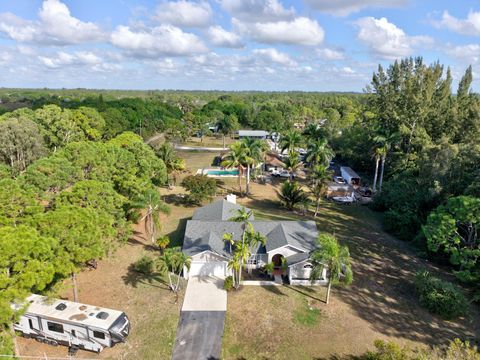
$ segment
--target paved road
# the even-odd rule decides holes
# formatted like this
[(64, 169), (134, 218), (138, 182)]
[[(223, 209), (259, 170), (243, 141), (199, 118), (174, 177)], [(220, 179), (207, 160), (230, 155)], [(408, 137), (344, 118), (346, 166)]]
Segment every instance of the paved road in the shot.
[(228, 150), (228, 148), (218, 147), (202, 147), (186, 146), (176, 145), (173, 147), (177, 150), (194, 151), (214, 151), (212, 152), (224, 151)]
[(221, 349), (227, 303), (227, 296), (226, 292), (223, 288), (223, 279), (211, 277), (190, 277), (188, 283), (177, 331), (172, 360), (211, 360), (220, 359), (221, 355)]

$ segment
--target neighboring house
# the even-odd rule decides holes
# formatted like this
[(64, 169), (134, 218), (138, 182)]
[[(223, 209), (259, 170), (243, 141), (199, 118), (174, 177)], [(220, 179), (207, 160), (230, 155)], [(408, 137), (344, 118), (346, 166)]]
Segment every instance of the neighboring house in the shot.
[[(232, 257), (231, 246), (223, 241), (223, 234), (232, 233), (235, 240), (240, 240), (243, 231), (242, 224), (230, 220), (241, 207), (232, 201), (221, 200), (212, 203), (195, 211), (192, 220), (187, 221), (183, 247), (183, 252), (192, 258), (190, 270), (184, 269), (185, 278), (192, 276), (210, 276), (225, 277), (233, 274), (228, 267), (228, 262)], [(311, 284), (310, 277), (312, 266), (309, 262), (309, 255), (316, 247), (318, 233), (315, 221), (257, 221), (250, 219), (255, 231), (259, 232), (267, 238), (266, 246), (259, 246), (251, 251), (252, 255), (248, 260), (246, 265), (250, 268), (260, 268), (268, 263), (273, 262), (276, 268), (280, 271), (283, 262), (286, 262), (286, 273), (291, 284)], [(326, 284), (326, 270), (323, 270), (322, 279), (318, 279), (317, 284)]]
[(238, 130), (237, 135), (238, 133), (238, 138), (242, 139), (245, 138), (265, 139), (267, 139), (268, 138), (270, 133), (266, 131), (260, 130)]

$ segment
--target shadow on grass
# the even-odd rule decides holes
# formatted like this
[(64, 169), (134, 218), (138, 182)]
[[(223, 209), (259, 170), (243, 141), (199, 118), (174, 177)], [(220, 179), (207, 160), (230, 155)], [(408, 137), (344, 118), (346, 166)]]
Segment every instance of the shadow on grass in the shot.
[(314, 357), (313, 360), (364, 360), (365, 358), (365, 357), (349, 355), (330, 355), (332, 356), (324, 357)]
[(134, 269), (134, 264), (131, 264), (128, 268), (127, 274), (121, 277), (125, 284), (134, 287), (132, 288), (137, 288), (139, 284), (147, 285), (161, 289), (165, 290), (170, 291), (168, 284), (159, 273), (145, 274), (139, 272)]
[(315, 292), (315, 291), (306, 287), (293, 286), (284, 284), (284, 286), (289, 289), (294, 291), (304, 296), (317, 301), (325, 303), (325, 300), (314, 296), (308, 293), (309, 291), (310, 293)]
[(179, 219), (179, 222), (176, 229), (167, 234), (166, 235), (170, 238), (170, 242), (169, 247), (181, 247), (183, 244), (183, 240), (187, 222), (191, 218), (186, 218), (182, 219)]
[(260, 287), (276, 295), (286, 296), (286, 294), (280, 290), (280, 286), (270, 285), (272, 286), (267, 285), (263, 285)]

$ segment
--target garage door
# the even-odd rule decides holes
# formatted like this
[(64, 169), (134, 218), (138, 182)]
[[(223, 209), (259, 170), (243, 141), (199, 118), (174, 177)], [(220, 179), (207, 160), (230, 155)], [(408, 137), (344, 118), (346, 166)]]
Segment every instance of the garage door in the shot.
[(223, 261), (199, 262), (192, 261), (190, 269), (189, 276), (214, 276), (224, 278), (227, 274), (227, 263)]

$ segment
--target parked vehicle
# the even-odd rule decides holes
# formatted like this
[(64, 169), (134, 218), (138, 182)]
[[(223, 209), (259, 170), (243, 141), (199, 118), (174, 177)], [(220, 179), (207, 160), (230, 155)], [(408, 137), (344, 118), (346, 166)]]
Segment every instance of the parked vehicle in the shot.
[[(60, 345), (68, 346), (73, 351), (80, 349), (92, 351), (99, 353), (106, 347), (111, 347), (120, 342), (124, 342), (130, 331), (130, 323), (125, 313), (121, 311), (104, 308), (58, 299), (52, 299), (39, 295), (33, 294), (26, 299), (27, 310), (13, 326), (14, 330), (22, 333), (23, 337), (30, 338), (55, 346)], [(25, 304), (11, 306), (16, 309), (22, 308)]]
[[(275, 177), (290, 178), (291, 176), (290, 172), (289, 172), (286, 170), (273, 170), (271, 173), (271, 175)], [(295, 178), (295, 174), (293, 174), (294, 179)]]
[(342, 176), (334, 176), (333, 179), (335, 183), (340, 184), (346, 184), (346, 182)]
[(352, 169), (350, 167), (346, 167), (342, 166), (343, 167), (340, 167), (341, 176), (345, 179), (346, 183), (350, 185), (360, 185), (360, 180), (361, 180), (358, 174)]

